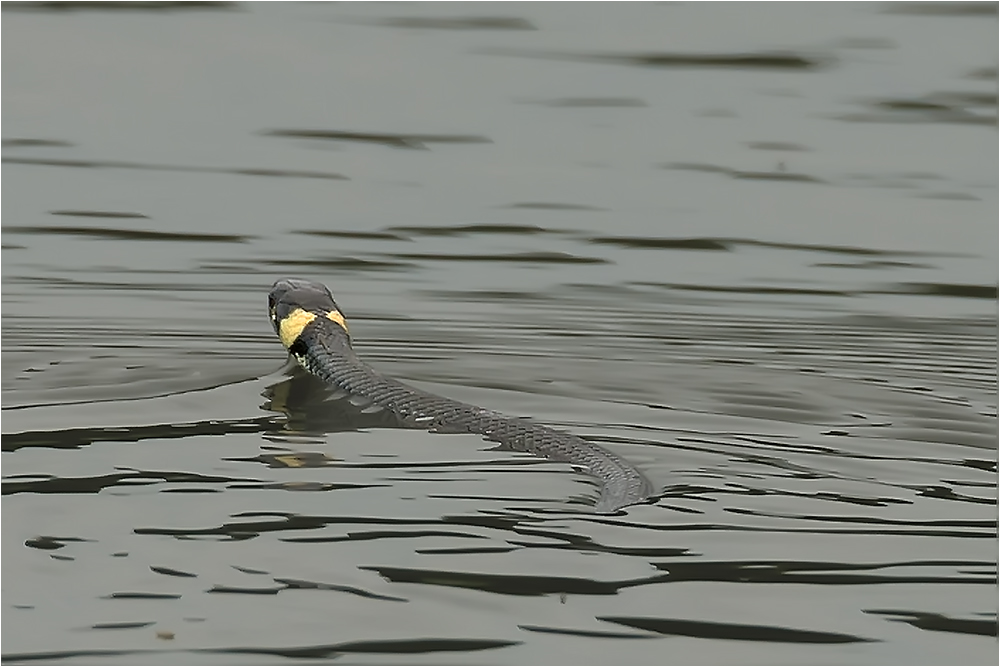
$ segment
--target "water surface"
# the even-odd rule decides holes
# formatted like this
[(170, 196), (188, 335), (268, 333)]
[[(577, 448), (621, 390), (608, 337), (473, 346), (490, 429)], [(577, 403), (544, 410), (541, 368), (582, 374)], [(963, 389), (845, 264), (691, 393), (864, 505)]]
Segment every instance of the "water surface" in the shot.
[[(4, 661), (78, 664), (370, 662), (541, 663), (996, 664), (997, 224), (995, 3), (490, 5), (128, 3), (123, 7), (37, 3), (4, 8), (3, 253), (3, 449)], [(392, 430), (290, 369), (266, 319), (265, 295), (273, 279), (289, 275), (321, 280), (334, 289), (361, 354), (383, 372), (448, 396), (565, 428), (613, 449), (645, 471), (663, 497), (612, 516), (592, 514), (596, 483), (571, 467), (494, 449), (477, 437)]]

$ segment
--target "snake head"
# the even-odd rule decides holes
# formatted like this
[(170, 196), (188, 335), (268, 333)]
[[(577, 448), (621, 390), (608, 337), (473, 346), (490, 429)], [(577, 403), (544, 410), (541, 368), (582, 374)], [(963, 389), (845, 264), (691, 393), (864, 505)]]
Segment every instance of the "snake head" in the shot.
[(301, 279), (286, 278), (275, 281), (268, 295), (268, 311), (272, 326), (281, 339), (286, 348), (292, 345), (307, 325), (317, 318), (325, 318), (336, 323), (347, 333), (347, 327), (345, 319), (327, 287), (320, 283)]

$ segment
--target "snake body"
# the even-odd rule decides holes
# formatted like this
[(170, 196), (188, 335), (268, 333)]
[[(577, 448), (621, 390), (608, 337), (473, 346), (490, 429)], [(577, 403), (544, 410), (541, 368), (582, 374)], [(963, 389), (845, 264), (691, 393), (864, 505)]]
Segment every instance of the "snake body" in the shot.
[(570, 433), (548, 427), (524, 418), (510, 416), (417, 389), (378, 372), (358, 357), (353, 349), (346, 321), (328, 289), (323, 284), (297, 279), (282, 279), (274, 284), (269, 295), (269, 314), (276, 332), (287, 350), (304, 369), (326, 383), (392, 413), (403, 425), (438, 432), (478, 434), (509, 449), (580, 466), (602, 481), (601, 495), (595, 508), (597, 512), (609, 512), (647, 500), (652, 494), (652, 485), (637, 468), (615, 453)]

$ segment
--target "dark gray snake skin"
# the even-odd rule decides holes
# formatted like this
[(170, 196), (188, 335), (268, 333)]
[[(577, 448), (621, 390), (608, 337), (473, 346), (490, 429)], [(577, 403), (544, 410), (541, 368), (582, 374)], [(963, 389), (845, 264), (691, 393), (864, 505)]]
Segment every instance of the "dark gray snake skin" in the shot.
[(359, 358), (352, 348), (349, 335), (336, 323), (324, 317), (317, 317), (304, 328), (288, 349), (302, 367), (325, 382), (390, 412), (406, 426), (438, 432), (479, 434), (505, 448), (583, 467), (603, 482), (600, 497), (595, 509), (599, 512), (612, 512), (625, 506), (643, 502), (652, 496), (652, 486), (645, 476), (624, 459), (602, 447), (571, 434), (529, 421), (422, 391), (379, 373)]

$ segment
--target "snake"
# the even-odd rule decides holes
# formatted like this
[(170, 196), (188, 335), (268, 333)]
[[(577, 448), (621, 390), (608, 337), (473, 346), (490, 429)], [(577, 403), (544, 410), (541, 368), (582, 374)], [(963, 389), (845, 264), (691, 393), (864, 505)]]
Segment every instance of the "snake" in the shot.
[(515, 417), (424, 391), (380, 373), (360, 358), (354, 350), (346, 318), (326, 285), (308, 280), (285, 278), (274, 282), (268, 297), (268, 312), (274, 330), (284, 347), (303, 369), (331, 387), (391, 413), (404, 428), (418, 428), (432, 432), (477, 434), (505, 449), (527, 453), (553, 461), (564, 462), (582, 469), (600, 481), (600, 494), (594, 507), (597, 513), (613, 513), (627, 506), (650, 501), (653, 495), (652, 484), (639, 469), (614, 452), (569, 432), (549, 427), (524, 417)]

